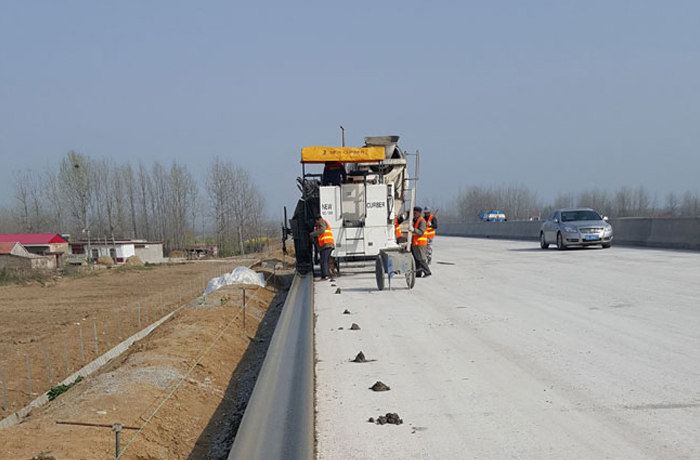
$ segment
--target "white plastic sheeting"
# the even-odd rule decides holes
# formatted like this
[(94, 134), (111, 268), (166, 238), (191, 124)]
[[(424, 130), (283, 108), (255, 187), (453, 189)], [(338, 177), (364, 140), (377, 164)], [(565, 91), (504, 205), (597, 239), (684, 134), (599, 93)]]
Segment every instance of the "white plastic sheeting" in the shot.
[(210, 280), (204, 292), (204, 296), (219, 289), (224, 286), (230, 285), (241, 284), (257, 285), (264, 288), (266, 284), (262, 273), (257, 273), (253, 270), (245, 267), (236, 267), (231, 273), (227, 273)]

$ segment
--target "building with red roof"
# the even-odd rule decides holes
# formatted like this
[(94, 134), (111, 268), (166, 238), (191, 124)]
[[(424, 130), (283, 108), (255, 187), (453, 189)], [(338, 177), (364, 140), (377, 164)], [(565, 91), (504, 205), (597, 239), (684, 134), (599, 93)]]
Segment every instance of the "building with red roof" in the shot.
[(14, 234), (0, 234), (0, 243), (20, 243), (29, 253), (37, 255), (53, 257), (55, 260), (55, 266), (62, 267), (62, 259), (64, 255), (68, 253), (68, 242), (57, 233), (16, 233)]

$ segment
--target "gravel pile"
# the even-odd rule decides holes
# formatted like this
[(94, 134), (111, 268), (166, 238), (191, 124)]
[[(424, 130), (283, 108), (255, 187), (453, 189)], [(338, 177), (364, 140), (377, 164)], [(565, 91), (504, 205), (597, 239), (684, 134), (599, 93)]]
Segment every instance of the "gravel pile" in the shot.
[(376, 381), (371, 387), (368, 388), (376, 392), (383, 391), (389, 391), (390, 387), (380, 381)]
[(361, 350), (352, 361), (352, 362), (359, 363), (364, 363), (368, 362), (363, 352)]
[(385, 415), (380, 415), (376, 420), (372, 417), (369, 418), (368, 422), (377, 424), (378, 425), (392, 424), (397, 425), (403, 424), (403, 420), (401, 419), (397, 413), (388, 413)]

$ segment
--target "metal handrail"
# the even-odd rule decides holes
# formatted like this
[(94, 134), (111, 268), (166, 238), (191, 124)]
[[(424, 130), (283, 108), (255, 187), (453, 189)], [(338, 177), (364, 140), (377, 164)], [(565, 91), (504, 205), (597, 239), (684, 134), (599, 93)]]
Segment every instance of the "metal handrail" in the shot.
[(311, 460), (314, 454), (313, 343), (313, 280), (310, 274), (303, 276), (297, 274), (289, 291), (265, 359), (230, 453), (227, 460)]

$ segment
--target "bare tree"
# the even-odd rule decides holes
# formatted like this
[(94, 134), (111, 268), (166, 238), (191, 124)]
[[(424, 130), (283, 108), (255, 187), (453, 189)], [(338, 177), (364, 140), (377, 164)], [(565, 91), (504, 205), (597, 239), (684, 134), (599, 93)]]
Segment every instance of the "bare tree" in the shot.
[(143, 164), (139, 164), (138, 176), (139, 190), (139, 202), (140, 206), (139, 219), (142, 226), (140, 231), (145, 238), (154, 240), (149, 223), (150, 218), (149, 213), (150, 181), (150, 176)]
[(31, 179), (29, 171), (24, 170), (16, 173), (14, 180), (14, 196), (16, 212), (19, 218), (20, 226), (24, 232), (32, 232), (33, 230), (30, 219), (30, 214), (31, 200), (29, 188), (29, 183)]
[(231, 185), (234, 179), (233, 168), (230, 162), (225, 162), (217, 157), (210, 165), (207, 173), (206, 188), (209, 199), (211, 216), (214, 222), (216, 242), (222, 255), (228, 255), (232, 253), (233, 249), (230, 245), (230, 239), (232, 231), (231, 212), (231, 204), (233, 199)]
[(65, 198), (67, 206), (73, 219), (73, 228), (77, 230), (87, 230), (90, 226), (88, 219), (89, 207), (93, 192), (92, 176), (91, 172), (92, 168), (90, 161), (86, 156), (70, 151), (60, 164), (59, 174), (62, 193)]
[(677, 217), (679, 213), (680, 204), (677, 196), (673, 192), (669, 192), (666, 197), (666, 213), (671, 217)]
[(121, 169), (123, 183), (124, 183), (125, 192), (128, 203), (129, 219), (130, 217), (129, 228), (132, 233), (132, 238), (138, 238), (139, 236), (136, 214), (136, 209), (137, 193), (133, 170), (131, 165), (126, 165)]
[(700, 217), (700, 198), (697, 194), (693, 194), (690, 192), (686, 192), (683, 196), (681, 207), (681, 216), (686, 217)]
[(62, 199), (61, 186), (59, 180), (58, 174), (51, 169), (47, 169), (43, 175), (43, 191), (44, 201), (48, 204), (49, 210), (51, 227), (53, 232), (64, 232), (66, 229), (64, 221), (64, 200)]

